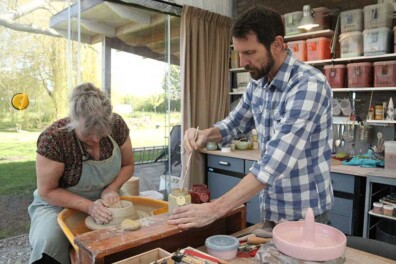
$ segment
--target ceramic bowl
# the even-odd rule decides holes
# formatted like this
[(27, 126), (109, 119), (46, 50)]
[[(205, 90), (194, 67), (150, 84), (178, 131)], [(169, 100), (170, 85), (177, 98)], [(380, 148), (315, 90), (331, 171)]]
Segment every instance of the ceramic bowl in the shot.
[(241, 141), (237, 141), (235, 144), (236, 149), (241, 150), (247, 150), (249, 146), (250, 143), (248, 142)]

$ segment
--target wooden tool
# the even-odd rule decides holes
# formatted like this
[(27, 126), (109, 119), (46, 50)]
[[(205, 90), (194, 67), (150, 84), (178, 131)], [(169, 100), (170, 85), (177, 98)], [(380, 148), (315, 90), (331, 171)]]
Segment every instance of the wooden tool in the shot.
[[(192, 155), (193, 155), (193, 151), (192, 150), (188, 158), (188, 162), (187, 160), (185, 171), (181, 180), (180, 187), (182, 190), (184, 183), (185, 179), (187, 176), (187, 175), (191, 161)], [(198, 126), (195, 132), (194, 139), (196, 141), (198, 135), (199, 127), (200, 126)]]
[(272, 240), (272, 238), (264, 238), (253, 236), (249, 236), (247, 239), (247, 243), (250, 244), (255, 245), (264, 244)]

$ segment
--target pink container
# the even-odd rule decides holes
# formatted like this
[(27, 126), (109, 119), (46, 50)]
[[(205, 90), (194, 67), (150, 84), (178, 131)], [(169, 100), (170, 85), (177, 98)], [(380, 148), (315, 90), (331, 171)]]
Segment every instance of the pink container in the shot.
[(306, 40), (307, 50), (307, 59), (308, 61), (319, 60), (330, 59), (331, 55), (330, 54), (330, 46), (331, 40), (328, 38), (323, 37), (320, 37), (316, 38), (308, 39)]
[(345, 80), (346, 66), (341, 64), (339, 65), (325, 65), (324, 68), (324, 72), (327, 79), (329, 83), (332, 88), (344, 88), (345, 86)]
[(383, 204), (378, 202), (374, 202), (373, 204), (373, 208), (372, 209), (373, 213), (379, 214), (383, 214)]
[(287, 46), (291, 51), (294, 58), (301, 61), (306, 61), (307, 59), (307, 55), (306, 42), (305, 40), (302, 40), (298, 41), (291, 41), (287, 43)]
[(374, 67), (374, 87), (391, 87), (396, 86), (396, 61), (384, 61), (380, 62), (375, 62), (373, 63)]
[(348, 86), (349, 88), (354, 87), (371, 87), (372, 85), (373, 76), (372, 71), (372, 63), (368, 62), (362, 62), (360, 63), (351, 63), (347, 64), (348, 80)]

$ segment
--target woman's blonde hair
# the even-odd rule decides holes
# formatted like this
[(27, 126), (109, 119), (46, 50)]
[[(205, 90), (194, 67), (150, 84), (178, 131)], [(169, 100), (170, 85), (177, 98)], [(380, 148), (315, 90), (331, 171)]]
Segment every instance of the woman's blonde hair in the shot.
[(109, 135), (111, 133), (112, 113), (112, 108), (110, 100), (106, 94), (91, 83), (85, 83), (75, 87), (69, 100), (70, 106), (69, 113), (70, 123), (65, 127), (70, 131), (79, 128), (82, 135), (86, 136), (91, 135), (100, 136), (100, 137)]

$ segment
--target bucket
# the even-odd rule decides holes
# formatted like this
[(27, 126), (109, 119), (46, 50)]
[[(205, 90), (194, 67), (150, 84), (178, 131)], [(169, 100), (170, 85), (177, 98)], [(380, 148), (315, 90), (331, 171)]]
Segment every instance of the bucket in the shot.
[(386, 242), (391, 244), (396, 245), (396, 229), (394, 225), (394, 222), (386, 220), (383, 220), (377, 224), (376, 227), (376, 239), (381, 241)]

